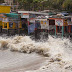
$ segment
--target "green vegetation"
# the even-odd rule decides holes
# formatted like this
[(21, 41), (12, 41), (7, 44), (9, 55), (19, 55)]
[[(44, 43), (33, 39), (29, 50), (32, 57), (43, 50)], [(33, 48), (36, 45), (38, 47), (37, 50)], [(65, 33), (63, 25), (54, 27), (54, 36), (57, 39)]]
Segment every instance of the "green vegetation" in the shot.
[[(46, 10), (50, 9), (54, 9), (61, 10), (71, 11), (72, 13), (72, 0), (19, 0), (15, 0), (16, 4), (17, 2), (18, 1), (19, 5), (19, 9), (30, 10), (37, 11), (41, 10), (40, 11), (48, 9)], [(4, 0), (0, 0), (0, 3), (4, 2)]]
[(3, 3), (4, 1), (5, 0), (0, 0), (0, 3)]
[(18, 0), (19, 4), (19, 9), (22, 9), (20, 8), (27, 10), (34, 10), (34, 11), (48, 9), (54, 9), (63, 10), (72, 11), (71, 8), (72, 10), (72, 0)]

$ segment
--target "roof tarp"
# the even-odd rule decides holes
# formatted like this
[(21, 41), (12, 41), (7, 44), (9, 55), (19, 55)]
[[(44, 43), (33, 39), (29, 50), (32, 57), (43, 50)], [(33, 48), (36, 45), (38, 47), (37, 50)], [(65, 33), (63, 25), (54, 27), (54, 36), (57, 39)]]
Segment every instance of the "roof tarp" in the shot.
[(13, 13), (7, 13), (6, 16), (9, 17), (16, 19), (20, 18), (19, 14)]

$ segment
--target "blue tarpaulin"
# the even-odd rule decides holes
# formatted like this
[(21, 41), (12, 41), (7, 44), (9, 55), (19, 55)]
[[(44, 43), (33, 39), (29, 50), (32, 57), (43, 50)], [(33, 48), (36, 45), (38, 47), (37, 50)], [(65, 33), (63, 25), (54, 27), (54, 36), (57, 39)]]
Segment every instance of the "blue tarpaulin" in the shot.
[(29, 34), (33, 32), (34, 32), (35, 28), (35, 24), (32, 24), (28, 26), (28, 34)]
[(37, 23), (36, 25), (35, 23), (35, 28), (37, 28), (37, 29), (41, 27), (40, 24), (41, 23)]
[(6, 16), (8, 17), (12, 17), (10, 18), (16, 19), (20, 18), (20, 15), (16, 13), (7, 13)]

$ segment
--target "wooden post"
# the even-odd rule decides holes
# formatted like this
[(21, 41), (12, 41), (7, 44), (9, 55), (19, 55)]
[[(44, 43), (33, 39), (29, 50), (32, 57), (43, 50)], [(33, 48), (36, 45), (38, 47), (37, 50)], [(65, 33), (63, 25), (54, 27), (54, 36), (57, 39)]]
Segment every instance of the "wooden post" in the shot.
[(57, 25), (56, 28), (56, 35), (58, 31)]
[(7, 22), (7, 29), (9, 29), (9, 22)]
[(9, 22), (7, 22), (7, 35), (9, 35)]
[[(28, 28), (29, 26), (29, 18), (27, 19), (28, 21)], [(30, 34), (29, 31), (29, 27), (28, 30), (28, 36)]]
[(69, 39), (70, 37), (71, 29), (71, 25), (69, 25)]
[(56, 36), (56, 24), (55, 26), (55, 38)]
[(64, 30), (64, 26), (62, 26), (62, 38), (63, 40)]
[(2, 24), (2, 28), (4, 28), (4, 21)]
[(69, 33), (71, 33), (71, 26), (69, 24)]

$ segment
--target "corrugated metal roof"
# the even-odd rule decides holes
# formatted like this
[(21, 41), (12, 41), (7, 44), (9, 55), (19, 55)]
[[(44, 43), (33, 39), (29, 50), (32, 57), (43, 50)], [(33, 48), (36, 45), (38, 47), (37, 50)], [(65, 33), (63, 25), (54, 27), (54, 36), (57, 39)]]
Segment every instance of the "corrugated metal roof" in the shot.
[(8, 17), (15, 18), (19, 18), (20, 17), (19, 14), (15, 13), (7, 13), (6, 16)]
[(32, 11), (18, 11), (18, 13), (26, 13), (33, 14), (37, 14), (48, 15), (48, 13), (44, 13)]

